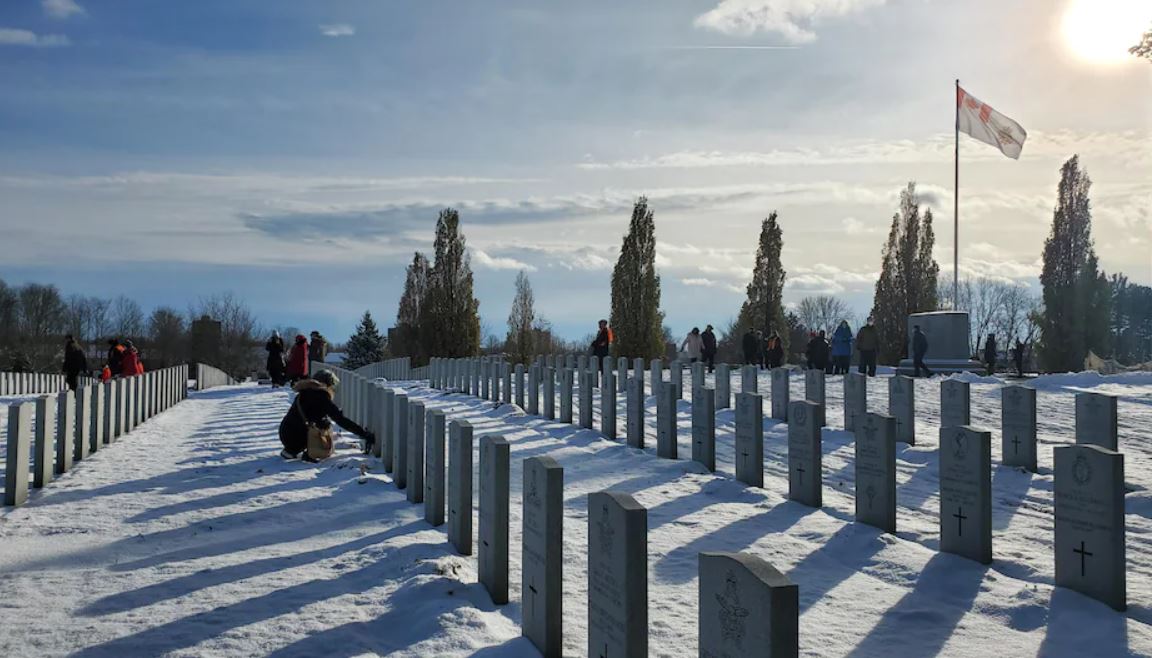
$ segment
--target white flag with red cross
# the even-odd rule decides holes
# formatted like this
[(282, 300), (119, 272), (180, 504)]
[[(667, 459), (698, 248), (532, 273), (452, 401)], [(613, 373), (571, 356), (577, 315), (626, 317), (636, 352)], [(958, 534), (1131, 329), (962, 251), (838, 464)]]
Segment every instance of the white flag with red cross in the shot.
[(957, 129), (980, 141), (996, 147), (1005, 155), (1018, 160), (1027, 134), (1020, 125), (969, 94), (962, 88), (957, 86)]

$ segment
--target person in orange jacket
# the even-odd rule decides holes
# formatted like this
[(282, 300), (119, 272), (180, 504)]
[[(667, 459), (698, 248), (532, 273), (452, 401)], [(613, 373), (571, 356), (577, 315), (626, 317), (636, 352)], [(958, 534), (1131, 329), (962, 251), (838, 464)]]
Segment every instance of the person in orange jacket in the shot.
[(112, 379), (112, 373), (110, 367), (106, 364), (102, 369), (100, 378), (102, 382), (106, 382)]
[(138, 352), (130, 339), (123, 342), (125, 349), (121, 359), (121, 375), (124, 377), (130, 377), (138, 375), (142, 373), (142, 365), (140, 362)]

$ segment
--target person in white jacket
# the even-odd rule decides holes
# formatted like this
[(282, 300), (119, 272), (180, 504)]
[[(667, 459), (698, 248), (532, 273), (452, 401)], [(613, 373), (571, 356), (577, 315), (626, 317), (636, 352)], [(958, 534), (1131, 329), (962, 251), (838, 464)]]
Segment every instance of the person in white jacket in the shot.
[(700, 360), (702, 347), (702, 340), (699, 328), (695, 326), (685, 338), (680, 347), (680, 351), (686, 352), (690, 362), (694, 363)]

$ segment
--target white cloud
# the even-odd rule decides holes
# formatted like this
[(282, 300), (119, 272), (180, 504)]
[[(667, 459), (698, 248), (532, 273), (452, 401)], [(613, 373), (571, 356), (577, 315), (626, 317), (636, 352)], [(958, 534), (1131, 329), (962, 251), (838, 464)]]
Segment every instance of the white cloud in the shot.
[(760, 32), (777, 34), (790, 44), (800, 44), (812, 42), (817, 38), (813, 28), (821, 21), (828, 18), (840, 18), (885, 4), (886, 0), (722, 0), (715, 8), (697, 17), (694, 25), (726, 34), (747, 36)]
[(697, 287), (708, 287), (721, 289), (736, 293), (744, 293), (745, 289), (727, 282), (719, 281), (701, 277), (680, 278), (680, 281), (683, 285)]
[(82, 14), (86, 13), (85, 9), (75, 2), (75, 0), (42, 0), (41, 2), (44, 12), (51, 17), (59, 19), (66, 19), (75, 14)]
[(61, 47), (70, 45), (70, 42), (66, 36), (53, 34), (39, 35), (28, 30), (8, 28), (0, 28), (0, 46), (4, 45), (38, 47)]
[(510, 257), (495, 257), (480, 249), (471, 248), (472, 262), (482, 268), (493, 270), (516, 270), (537, 271), (536, 267)]
[(811, 266), (790, 266), (784, 287), (788, 290), (817, 294), (836, 294), (851, 290), (859, 292), (868, 290), (874, 285), (878, 275), (873, 272), (855, 272), (842, 269), (836, 266), (823, 263), (818, 263)]
[(349, 24), (328, 24), (320, 25), (319, 29), (322, 35), (329, 37), (342, 37), (351, 36), (356, 33), (355, 27)]
[(844, 233), (848, 235), (862, 235), (876, 233), (880, 230), (876, 227), (866, 225), (862, 222), (854, 217), (846, 217), (840, 222)]

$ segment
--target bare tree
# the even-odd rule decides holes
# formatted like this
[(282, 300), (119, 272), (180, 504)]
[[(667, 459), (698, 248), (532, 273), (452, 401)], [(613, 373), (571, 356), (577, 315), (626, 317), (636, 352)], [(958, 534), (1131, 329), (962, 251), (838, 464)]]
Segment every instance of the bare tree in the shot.
[(826, 295), (804, 297), (799, 303), (796, 309), (796, 314), (803, 325), (811, 331), (824, 330), (831, 333), (841, 320), (847, 320), (851, 325), (855, 325), (855, 317), (848, 305), (840, 299)]
[(62, 345), (60, 339), (66, 331), (67, 308), (57, 288), (50, 285), (28, 284), (18, 289), (19, 312), (18, 321), (20, 351), (29, 362), (32, 369), (44, 371), (57, 369), (58, 365), (55, 361), (62, 352)]
[(111, 304), (112, 329), (117, 336), (122, 339), (140, 339), (145, 333), (144, 315), (139, 304), (134, 300), (120, 294)]
[[(195, 321), (205, 317), (220, 323), (220, 333), (218, 350), (215, 356), (218, 363), (210, 364), (222, 369), (236, 377), (241, 377), (256, 369), (260, 363), (257, 348), (260, 344), (260, 336), (261, 330), (248, 306), (229, 292), (202, 298), (189, 308), (189, 320)], [(202, 359), (205, 355), (189, 354), (192, 360)]]
[(178, 311), (170, 307), (157, 307), (150, 316), (148, 330), (151, 351), (150, 356), (150, 368), (167, 367), (181, 363), (184, 359), (185, 325), (184, 319)]
[(534, 336), (533, 327), (535, 322), (534, 299), (534, 294), (526, 272), (520, 271), (516, 280), (516, 292), (508, 319), (507, 350), (512, 356), (513, 362), (527, 364), (534, 353)]

